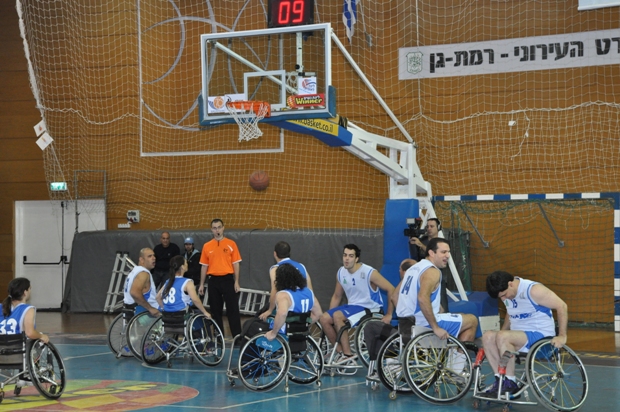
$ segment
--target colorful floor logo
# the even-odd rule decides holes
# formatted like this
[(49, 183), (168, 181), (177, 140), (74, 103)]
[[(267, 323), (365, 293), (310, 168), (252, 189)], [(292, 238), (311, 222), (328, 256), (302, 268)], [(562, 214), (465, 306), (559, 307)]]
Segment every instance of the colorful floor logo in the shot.
[(196, 397), (199, 392), (195, 389), (185, 386), (155, 382), (126, 381), (110, 380), (69, 380), (64, 394), (57, 400), (50, 400), (40, 395), (34, 387), (24, 387), (19, 396), (13, 395), (13, 385), (5, 386), (5, 396), (0, 406), (0, 411), (93, 411), (131, 411), (172, 404)]

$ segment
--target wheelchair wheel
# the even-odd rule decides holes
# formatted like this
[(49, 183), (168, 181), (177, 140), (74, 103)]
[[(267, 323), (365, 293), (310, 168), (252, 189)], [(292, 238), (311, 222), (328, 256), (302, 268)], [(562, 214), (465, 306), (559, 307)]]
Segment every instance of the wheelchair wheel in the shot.
[(189, 340), (191, 351), (198, 361), (207, 366), (216, 366), (223, 360), (225, 351), (225, 344), (223, 335), (216, 323), (211, 319), (206, 318), (203, 314), (199, 314), (192, 317), (188, 322), (186, 334)]
[(166, 358), (166, 353), (170, 348), (170, 344), (168, 343), (168, 339), (172, 338), (172, 335), (164, 333), (163, 321), (160, 317), (144, 334), (142, 343), (140, 346), (142, 352), (140, 357), (148, 364), (157, 364)]
[(432, 332), (426, 332), (415, 337), (409, 342), (404, 351), (403, 364), (405, 368), (405, 377), (409, 385), (418, 396), (431, 403), (442, 404), (455, 402), (459, 400), (468, 392), (472, 382), (472, 361), (465, 346), (457, 339), (451, 336), (446, 340), (441, 340)]
[(373, 314), (373, 315), (363, 319), (354, 327), (349, 330), (350, 337), (353, 341), (351, 346), (354, 350), (358, 357), (365, 367), (369, 367), (369, 355), (365, 340), (364, 339), (364, 328), (368, 322), (374, 322), (381, 321), (381, 314)]
[(291, 381), (300, 384), (306, 384), (313, 383), (320, 379), (324, 368), (324, 358), (318, 343), (310, 336), (306, 336), (306, 349), (300, 352), (291, 353), (291, 361), (289, 371), (289, 377)]
[(369, 358), (368, 349), (366, 343), (364, 339), (364, 328), (368, 322), (378, 321), (371, 317), (366, 319), (362, 319), (355, 328), (351, 330), (353, 334), (353, 345), (352, 347), (357, 355), (359, 360), (363, 363), (366, 368), (369, 364)]
[(141, 312), (135, 316), (128, 322), (126, 330), (127, 342), (131, 352), (138, 360), (143, 360), (141, 346), (142, 341), (145, 334), (158, 318), (153, 316), (148, 312)]
[(249, 389), (255, 391), (269, 391), (276, 387), (286, 376), (289, 370), (291, 359), (290, 348), (282, 336), (278, 335), (276, 339), (270, 342), (264, 337), (264, 333), (261, 333), (248, 340), (243, 346), (240, 352), (238, 362), (238, 371), (239, 377), (243, 384)]
[(567, 346), (557, 349), (551, 345), (551, 339), (541, 339), (531, 347), (526, 360), (526, 374), (528, 382), (533, 389), (534, 395), (543, 406), (552, 411), (576, 411), (584, 404), (588, 391), (588, 381), (584, 365), (576, 354)]
[(376, 366), (378, 375), (380, 380), (385, 387), (391, 391), (399, 393), (409, 393), (413, 392), (406, 380), (402, 366), (400, 355), (402, 349), (400, 335), (396, 333), (388, 337), (378, 352)]
[(113, 320), (107, 332), (107, 342), (110, 349), (116, 357), (132, 357), (133, 355), (128, 345), (125, 331), (126, 331), (124, 318), (122, 312)]
[(27, 363), (28, 369), (32, 382), (40, 394), (49, 399), (58, 399), (65, 390), (66, 382), (65, 366), (58, 351), (52, 343), (45, 343), (39, 340), (33, 340), (28, 342), (27, 351)]
[(328, 356), (329, 353), (332, 348), (330, 343), (328, 339), (324, 333), (321, 326), (319, 322), (314, 322), (316, 323), (311, 324), (309, 330), (309, 334), (314, 340), (318, 345), (322, 352), (324, 356)]

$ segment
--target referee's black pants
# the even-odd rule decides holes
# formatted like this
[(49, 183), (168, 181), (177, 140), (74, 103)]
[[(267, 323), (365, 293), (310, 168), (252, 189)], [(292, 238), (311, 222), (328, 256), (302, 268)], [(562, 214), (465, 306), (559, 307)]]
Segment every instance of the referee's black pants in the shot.
[(222, 276), (209, 276), (208, 281), (208, 301), (212, 317), (224, 334), (223, 318), (222, 320), (224, 304), (226, 305), (226, 312), (231, 333), (233, 337), (241, 333), (241, 323), (239, 307), (239, 293), (235, 293), (234, 286), (235, 281), (233, 273)]

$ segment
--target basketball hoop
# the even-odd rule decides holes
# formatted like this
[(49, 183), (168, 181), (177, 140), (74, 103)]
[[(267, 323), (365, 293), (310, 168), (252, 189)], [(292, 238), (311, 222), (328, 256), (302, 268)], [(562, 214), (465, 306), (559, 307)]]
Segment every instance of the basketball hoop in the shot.
[(270, 117), (270, 110), (271, 106), (268, 102), (258, 101), (230, 101), (226, 103), (226, 107), (229, 113), (234, 119), (239, 126), (240, 131), (239, 136), (239, 141), (247, 141), (258, 138), (263, 134), (258, 125), (259, 121), (266, 117)]

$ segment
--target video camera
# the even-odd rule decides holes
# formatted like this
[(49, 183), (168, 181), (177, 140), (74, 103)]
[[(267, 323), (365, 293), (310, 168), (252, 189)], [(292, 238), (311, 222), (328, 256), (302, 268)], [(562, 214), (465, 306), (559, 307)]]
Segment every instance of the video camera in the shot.
[(408, 218), (407, 221), (408, 228), (404, 230), (404, 235), (408, 237), (414, 237), (418, 238), (426, 233), (425, 229), (421, 228), (423, 221), (420, 217), (416, 218)]

